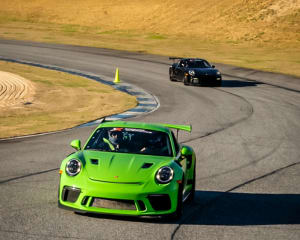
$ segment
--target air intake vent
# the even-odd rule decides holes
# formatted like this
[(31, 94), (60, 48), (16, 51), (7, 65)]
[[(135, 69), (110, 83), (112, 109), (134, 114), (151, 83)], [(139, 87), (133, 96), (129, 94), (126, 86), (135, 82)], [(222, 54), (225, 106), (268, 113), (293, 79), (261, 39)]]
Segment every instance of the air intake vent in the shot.
[(154, 164), (152, 163), (144, 163), (142, 167), (143, 168), (149, 168)]
[(98, 161), (99, 163), (98, 159), (90, 159), (92, 164), (98, 165)]
[(72, 202), (72, 203), (76, 202), (81, 192), (81, 190), (80, 189), (66, 186), (63, 188), (62, 195), (62, 199), (63, 201)]
[(149, 195), (148, 198), (153, 209), (157, 211), (169, 210), (171, 207), (171, 201), (169, 195), (165, 194), (160, 194), (162, 195)]

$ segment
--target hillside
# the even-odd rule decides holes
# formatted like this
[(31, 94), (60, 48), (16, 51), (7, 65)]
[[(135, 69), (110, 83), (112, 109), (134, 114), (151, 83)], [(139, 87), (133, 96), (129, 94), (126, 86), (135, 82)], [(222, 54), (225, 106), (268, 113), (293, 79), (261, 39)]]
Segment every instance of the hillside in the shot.
[[(59, 42), (122, 49), (168, 55), (199, 55), (210, 58), (215, 61), (273, 71), (286, 72), (285, 68), (279, 70), (274, 61), (283, 57), (287, 62), (286, 66), (291, 66), (291, 74), (300, 75), (299, 65), (300, 53), (300, 0), (212, 0), (208, 1), (200, 0), (187, 0), (183, 1), (175, 0), (85, 0), (66, 0), (62, 1), (54, 0), (1, 0), (0, 15), (0, 37), (51, 42)], [(260, 62), (266, 63), (268, 61), (267, 65), (259, 66)], [(269, 56), (273, 51), (276, 55)], [(245, 55), (253, 54), (244, 59)]]
[(49, 22), (63, 24), (73, 24), (85, 26), (96, 26), (103, 31), (120, 30), (135, 30), (147, 32), (153, 32), (161, 34), (174, 35), (182, 34), (190, 36), (200, 37), (206, 39), (223, 40), (258, 41), (282, 41), (291, 42), (300, 41), (300, 0), (212, 0), (208, 1), (200, 0), (196, 1), (192, 0), (178, 1), (180, 0), (168, 0), (164, 1), (156, 0), (100, 0), (87, 0), (83, 1), (79, 0), (67, 0), (63, 1), (43, 0), (1, 0), (1, 13), (20, 18), (32, 22)]

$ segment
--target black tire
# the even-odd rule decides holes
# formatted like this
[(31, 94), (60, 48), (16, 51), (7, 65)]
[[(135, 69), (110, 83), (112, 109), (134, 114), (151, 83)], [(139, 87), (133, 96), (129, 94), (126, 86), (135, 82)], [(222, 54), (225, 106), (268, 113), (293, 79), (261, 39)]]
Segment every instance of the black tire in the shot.
[(173, 77), (173, 72), (170, 67), (169, 71), (169, 75), (170, 81), (175, 81), (175, 79)]
[(58, 185), (58, 202), (60, 199), (60, 182)]
[(180, 219), (183, 213), (183, 184), (180, 184), (178, 190), (177, 200), (177, 204), (176, 211), (173, 213), (169, 215), (169, 219), (172, 221), (176, 221)]
[(174, 83), (175, 80), (170, 74), (170, 81), (173, 81)]
[(195, 193), (196, 179), (196, 163), (195, 161), (194, 169), (193, 180), (192, 184), (192, 188), (187, 200), (187, 202), (193, 202), (195, 197)]
[(190, 84), (189, 80), (187, 76), (185, 76), (183, 80), (184, 85), (187, 85), (185, 86), (189, 85), (190, 85)]

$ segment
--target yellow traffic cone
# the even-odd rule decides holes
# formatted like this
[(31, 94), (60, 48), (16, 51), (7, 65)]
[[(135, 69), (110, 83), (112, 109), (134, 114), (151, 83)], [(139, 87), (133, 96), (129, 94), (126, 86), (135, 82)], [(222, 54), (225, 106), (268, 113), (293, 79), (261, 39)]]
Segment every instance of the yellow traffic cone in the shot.
[(121, 82), (119, 78), (119, 70), (120, 69), (116, 68), (115, 78), (114, 83), (117, 84)]

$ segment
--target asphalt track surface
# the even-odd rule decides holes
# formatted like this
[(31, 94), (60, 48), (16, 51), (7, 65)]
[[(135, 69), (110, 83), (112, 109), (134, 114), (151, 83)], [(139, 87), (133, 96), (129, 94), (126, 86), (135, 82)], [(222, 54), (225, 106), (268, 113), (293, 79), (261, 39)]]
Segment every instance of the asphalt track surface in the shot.
[(59, 177), (58, 170), (61, 160), (72, 151), (69, 142), (74, 139), (86, 140), (95, 126), (79, 128), (53, 134), (5, 141), (0, 141), (0, 239), (193, 239), (273, 239), (300, 239), (300, 79), (288, 76), (266, 73), (217, 64), (224, 77), (223, 86), (218, 88), (185, 86), (181, 83), (170, 82), (168, 78), (168, 67), (170, 63), (166, 57), (155, 56), (92, 48), (0, 40), (0, 56), (28, 61), (91, 73), (101, 77), (113, 79), (115, 68), (119, 67), (122, 80), (140, 87), (158, 97), (161, 107), (154, 112), (132, 119), (136, 121), (192, 124), (194, 131), (190, 134), (179, 134), (180, 141), (192, 146), (196, 150), (197, 161), (196, 198), (194, 203), (184, 206), (184, 216), (179, 222), (169, 222), (158, 219), (84, 215), (76, 214), (57, 208), (57, 189)]

